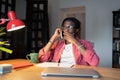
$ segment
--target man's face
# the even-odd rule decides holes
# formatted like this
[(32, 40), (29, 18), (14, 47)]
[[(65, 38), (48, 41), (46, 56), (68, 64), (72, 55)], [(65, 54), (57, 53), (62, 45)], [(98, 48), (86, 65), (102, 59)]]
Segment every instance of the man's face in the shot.
[(72, 34), (72, 32), (73, 34), (75, 30), (73, 26), (74, 26), (74, 23), (70, 21), (65, 21), (63, 27), (62, 25), (62, 30), (65, 31), (66, 31)]

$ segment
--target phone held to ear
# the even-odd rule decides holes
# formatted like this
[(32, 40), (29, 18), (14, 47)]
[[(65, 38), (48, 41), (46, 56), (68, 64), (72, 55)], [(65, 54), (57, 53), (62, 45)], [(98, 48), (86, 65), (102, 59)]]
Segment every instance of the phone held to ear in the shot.
[(63, 32), (64, 31), (61, 31), (60, 34), (61, 39), (63, 39), (63, 35), (64, 37)]

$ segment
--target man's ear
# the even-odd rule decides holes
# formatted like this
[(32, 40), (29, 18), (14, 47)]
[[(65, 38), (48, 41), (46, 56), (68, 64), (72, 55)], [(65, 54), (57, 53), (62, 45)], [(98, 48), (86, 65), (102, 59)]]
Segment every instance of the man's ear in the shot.
[(81, 29), (76, 29), (75, 33), (77, 37), (81, 38), (80, 37), (81, 33), (80, 35), (81, 32)]
[(75, 33), (76, 31), (76, 33), (80, 33), (80, 29), (76, 29)]

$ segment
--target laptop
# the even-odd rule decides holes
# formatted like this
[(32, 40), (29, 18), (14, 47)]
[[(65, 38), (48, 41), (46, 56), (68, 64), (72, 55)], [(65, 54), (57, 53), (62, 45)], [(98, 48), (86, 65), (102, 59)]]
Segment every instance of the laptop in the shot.
[(79, 77), (92, 78), (99, 78), (100, 76), (98, 72), (93, 69), (89, 68), (72, 68), (58, 67), (48, 67), (44, 69), (41, 73), (42, 76), (45, 77), (50, 76), (55, 77), (59, 76), (57, 77)]

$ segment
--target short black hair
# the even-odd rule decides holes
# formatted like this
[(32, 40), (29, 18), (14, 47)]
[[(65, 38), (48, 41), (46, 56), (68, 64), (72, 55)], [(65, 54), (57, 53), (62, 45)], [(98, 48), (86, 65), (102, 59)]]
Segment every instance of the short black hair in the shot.
[(62, 23), (62, 27), (66, 21), (70, 21), (74, 23), (75, 26), (73, 27), (77, 29), (81, 28), (81, 22), (77, 19), (74, 17), (68, 17), (64, 19)]

